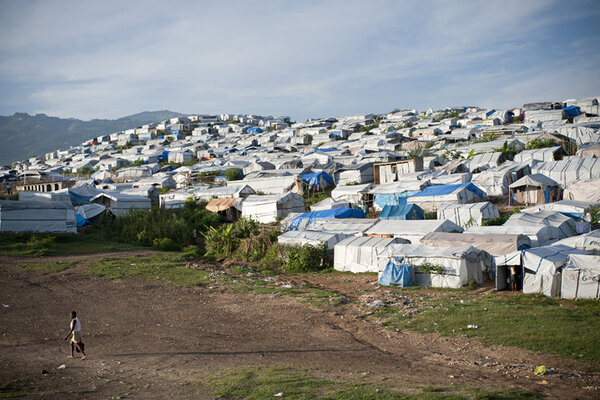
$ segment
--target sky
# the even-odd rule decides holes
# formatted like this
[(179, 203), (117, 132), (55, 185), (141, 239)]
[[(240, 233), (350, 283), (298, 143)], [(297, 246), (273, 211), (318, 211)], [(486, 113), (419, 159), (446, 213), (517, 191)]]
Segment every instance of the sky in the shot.
[(116, 1), (0, 0), (0, 116), (18, 112), (84, 119), (116, 118), (140, 112), (166, 109), (190, 114), (249, 113), (264, 115), (288, 115), (298, 122), (310, 118), (386, 112), (396, 109), (420, 109), (473, 105), (489, 108), (518, 107), (527, 102), (555, 101), (600, 95), (600, 0), (458, 1), (283, 1)]

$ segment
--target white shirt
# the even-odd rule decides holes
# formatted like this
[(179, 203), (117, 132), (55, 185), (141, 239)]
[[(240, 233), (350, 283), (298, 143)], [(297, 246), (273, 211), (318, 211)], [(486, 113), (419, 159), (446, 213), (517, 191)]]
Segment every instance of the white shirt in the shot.
[(81, 330), (81, 325), (80, 321), (78, 317), (76, 317), (71, 321), (70, 326), (70, 328), (73, 328), (73, 331), (76, 332), (80, 332)]

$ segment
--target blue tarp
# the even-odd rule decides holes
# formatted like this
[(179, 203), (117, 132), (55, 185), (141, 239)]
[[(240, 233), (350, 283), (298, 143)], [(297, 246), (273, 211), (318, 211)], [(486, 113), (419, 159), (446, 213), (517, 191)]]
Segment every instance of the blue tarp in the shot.
[(323, 187), (327, 187), (329, 185), (334, 185), (334, 181), (332, 176), (323, 171), (317, 172), (301, 175), (299, 175), (300, 178), (308, 183), (311, 187), (316, 188), (320, 187), (322, 181), (324, 181), (326, 184), (323, 185)]
[(403, 205), (386, 205), (381, 212), (378, 219), (385, 220), (420, 220), (424, 219), (424, 212), (420, 207), (415, 204), (407, 204)]
[(374, 202), (379, 208), (383, 208), (387, 205), (402, 205), (407, 203), (406, 198), (418, 193), (418, 191), (405, 191), (400, 193), (380, 194), (375, 194), (375, 198)]
[(471, 191), (483, 199), (485, 198), (484, 192), (472, 183), (467, 183), (463, 184), (441, 185), (436, 185), (430, 186), (426, 188), (420, 192), (410, 197), (417, 197), (440, 196), (450, 194), (460, 189), (465, 188)]
[(246, 132), (249, 133), (255, 134), (256, 133), (261, 133), (264, 131), (261, 128), (257, 127), (249, 127)]
[(78, 214), (76, 214), (76, 221), (77, 227), (81, 227), (85, 226), (88, 222), (84, 217)]
[(395, 258), (388, 262), (379, 280), (379, 285), (391, 286), (408, 287), (413, 286), (412, 275), (412, 265), (403, 262), (403, 259)]
[(564, 110), (567, 114), (569, 116), (573, 117), (581, 115), (581, 111), (580, 107), (572, 105), (571, 106), (564, 108)]
[(331, 148), (318, 148), (314, 151), (317, 152), (317, 151), (320, 152), (331, 152), (336, 151), (339, 149)]
[(309, 212), (301, 214), (294, 218), (290, 222), (290, 230), (298, 230), (301, 223), (306, 219), (308, 224), (315, 220), (328, 219), (351, 218), (366, 218), (365, 213), (361, 210), (341, 207), (328, 210), (322, 210), (313, 212)]

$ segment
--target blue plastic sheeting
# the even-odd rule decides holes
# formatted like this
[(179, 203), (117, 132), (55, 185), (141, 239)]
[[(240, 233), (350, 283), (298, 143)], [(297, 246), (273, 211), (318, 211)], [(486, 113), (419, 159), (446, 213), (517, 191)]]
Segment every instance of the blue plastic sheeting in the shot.
[(320, 187), (322, 180), (326, 183), (323, 187), (330, 185), (334, 185), (334, 181), (332, 176), (323, 171), (317, 172), (301, 175), (299, 175), (300, 178), (308, 183), (311, 187), (316, 188)]
[(365, 213), (361, 210), (349, 208), (334, 208), (334, 209), (311, 212), (304, 213), (294, 218), (290, 221), (290, 230), (298, 230), (299, 226), (304, 220), (308, 220), (307, 223), (310, 223), (315, 220), (326, 219), (355, 218), (366, 218)]
[(388, 262), (379, 280), (379, 285), (390, 286), (408, 287), (413, 286), (412, 275), (412, 265), (403, 262), (403, 259), (395, 258)]
[(374, 204), (381, 208), (383, 208), (388, 205), (403, 205), (407, 203), (406, 196), (402, 196), (401, 194), (376, 194), (375, 197)]
[(331, 148), (319, 148), (314, 151), (316, 152), (329, 152), (336, 151), (339, 149)]
[(407, 204), (403, 205), (386, 205), (381, 212), (378, 219), (385, 220), (420, 220), (424, 219), (424, 211), (418, 206), (414, 204)]
[(568, 116), (574, 117), (582, 114), (581, 113), (580, 107), (572, 105), (563, 109), (566, 112)]
[(248, 128), (246, 132), (249, 133), (255, 134), (256, 133), (261, 133), (264, 131), (261, 128), (257, 127), (250, 127), (252, 128)]
[(472, 183), (466, 183), (464, 184), (442, 185), (436, 185), (430, 186), (426, 188), (420, 192), (411, 197), (415, 197), (440, 196), (450, 194), (458, 190), (465, 188), (471, 191), (483, 199), (485, 196), (484, 192)]
[(88, 222), (84, 217), (78, 214), (76, 214), (76, 221), (77, 227), (81, 227), (85, 226)]
[(171, 151), (166, 150), (168, 151), (163, 151), (162, 155), (162, 159), (164, 160), (168, 160), (168, 156), (170, 152)]

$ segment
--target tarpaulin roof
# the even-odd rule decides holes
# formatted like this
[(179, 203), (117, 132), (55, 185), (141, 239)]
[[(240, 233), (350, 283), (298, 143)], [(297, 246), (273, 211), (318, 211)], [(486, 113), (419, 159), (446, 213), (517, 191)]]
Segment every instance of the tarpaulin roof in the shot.
[(411, 197), (417, 197), (440, 196), (450, 194), (458, 190), (462, 189), (466, 189), (471, 191), (481, 198), (485, 198), (485, 193), (480, 189), (472, 183), (465, 183), (467, 184), (444, 185), (438, 185), (430, 186), (426, 188), (420, 192)]
[(529, 175), (526, 175), (521, 178), (508, 186), (512, 189), (515, 188), (530, 186), (533, 187), (538, 187), (545, 188), (549, 186), (558, 186), (558, 183), (552, 179), (542, 174), (533, 174)]
[(226, 210), (234, 206), (234, 204), (240, 199), (234, 198), (212, 198), (208, 203), (205, 208), (209, 211), (213, 212), (217, 212)]
[(531, 240), (527, 236), (520, 234), (481, 234), (461, 233), (439, 232), (431, 232), (423, 237), (420, 242), (424, 245), (435, 247), (449, 247), (472, 246), (481, 250), (485, 250), (492, 255), (501, 255), (531, 247)]
[(297, 230), (300, 226), (306, 219), (306, 224), (313, 222), (314, 220), (323, 219), (355, 218), (366, 218), (364, 211), (350, 208), (341, 208), (335, 208), (328, 210), (323, 210), (305, 213), (302, 214), (294, 218), (290, 223), (290, 230)]
[(383, 220), (386, 219), (398, 219), (405, 220), (424, 219), (424, 211), (420, 207), (415, 204), (406, 204), (402, 205), (385, 205), (380, 213), (379, 218)]
[(324, 171), (316, 172), (300, 175), (299, 176), (300, 178), (308, 183), (312, 186), (316, 186), (321, 184), (321, 178), (328, 184), (333, 185), (334, 181), (333, 177)]

